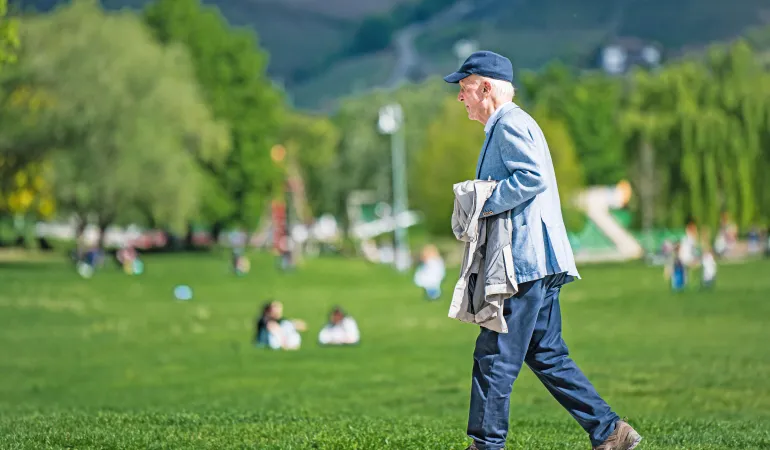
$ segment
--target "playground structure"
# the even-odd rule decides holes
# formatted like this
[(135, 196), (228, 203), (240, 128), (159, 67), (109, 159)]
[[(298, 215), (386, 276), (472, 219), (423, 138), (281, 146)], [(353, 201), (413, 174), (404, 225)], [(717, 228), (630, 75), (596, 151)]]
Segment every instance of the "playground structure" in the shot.
[(631, 189), (627, 182), (622, 182), (615, 186), (598, 186), (588, 188), (581, 193), (576, 200), (576, 206), (585, 213), (589, 221), (613, 244), (598, 251), (588, 249), (584, 251), (576, 251), (576, 258), (579, 262), (596, 261), (625, 261), (643, 258), (645, 250), (631, 232), (622, 225), (612, 213), (611, 211), (626, 207), (631, 195)]

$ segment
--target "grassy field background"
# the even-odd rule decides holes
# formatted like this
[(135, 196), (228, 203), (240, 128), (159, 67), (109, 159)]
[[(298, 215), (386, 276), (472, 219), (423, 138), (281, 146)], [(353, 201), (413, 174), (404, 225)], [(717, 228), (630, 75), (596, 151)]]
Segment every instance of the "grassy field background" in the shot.
[[(454, 270), (450, 271), (442, 301), (427, 303), (408, 277), (384, 267), (335, 258), (312, 260), (296, 273), (278, 274), (269, 255), (253, 255), (251, 274), (241, 279), (230, 274), (225, 255), (147, 256), (143, 276), (130, 277), (110, 268), (85, 281), (65, 262), (0, 262), (0, 449), (120, 448), (395, 449), (463, 449), (475, 327), (446, 318)], [(621, 416), (627, 416), (646, 438), (639, 449), (770, 449), (770, 328), (770, 261), (721, 266), (717, 290), (700, 294), (696, 289), (677, 295), (668, 292), (660, 269), (633, 265), (583, 267), (583, 280), (564, 288), (562, 295), (565, 338), (576, 361)], [(509, 449), (579, 449), (591, 447), (583, 433), (526, 368), (514, 386)], [(252, 325), (261, 303), (270, 297), (284, 301), (286, 316), (305, 319), (309, 327), (299, 352), (277, 352), (252, 347)], [(321, 348), (314, 342), (332, 304), (342, 304), (359, 321), (362, 345), (352, 348)], [(190, 284), (195, 294), (190, 302), (175, 301), (172, 290), (176, 284)]]

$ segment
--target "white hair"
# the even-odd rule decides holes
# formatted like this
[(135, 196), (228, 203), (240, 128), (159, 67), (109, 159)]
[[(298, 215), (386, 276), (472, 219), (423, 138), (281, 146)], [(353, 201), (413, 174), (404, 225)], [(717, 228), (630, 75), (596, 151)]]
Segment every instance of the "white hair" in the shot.
[(500, 100), (509, 101), (513, 99), (515, 95), (515, 89), (511, 82), (506, 81), (502, 80), (484, 77), (485, 81), (489, 82), (492, 88), (492, 95)]

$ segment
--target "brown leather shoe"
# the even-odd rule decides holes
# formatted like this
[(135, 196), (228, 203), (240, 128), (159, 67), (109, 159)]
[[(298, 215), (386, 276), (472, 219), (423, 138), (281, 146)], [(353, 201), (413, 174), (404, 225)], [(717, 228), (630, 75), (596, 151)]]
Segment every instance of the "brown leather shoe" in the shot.
[(476, 443), (472, 443), (469, 447), (466, 448), (466, 450), (478, 450), (478, 449), (475, 444)]
[(629, 424), (622, 420), (616, 422), (614, 431), (602, 444), (597, 447), (594, 447), (593, 450), (632, 450), (639, 444), (642, 438)]

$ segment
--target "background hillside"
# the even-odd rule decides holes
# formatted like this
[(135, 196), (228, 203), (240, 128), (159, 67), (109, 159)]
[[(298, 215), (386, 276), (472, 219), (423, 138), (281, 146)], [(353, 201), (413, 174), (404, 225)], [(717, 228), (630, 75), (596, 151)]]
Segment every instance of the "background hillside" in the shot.
[[(393, 86), (406, 79), (420, 79), (431, 74), (447, 72), (458, 64), (453, 45), (460, 39), (471, 39), (481, 47), (499, 51), (511, 56), (517, 68), (537, 68), (554, 58), (589, 67), (598, 48), (616, 37), (631, 37), (654, 42), (663, 47), (665, 55), (672, 56), (714, 41), (733, 38), (750, 27), (770, 22), (770, 4), (765, 0), (737, 0), (729, 2), (705, 0), (481, 0), (470, 2), (447, 0), (328, 0), (206, 0), (205, 3), (217, 6), (232, 24), (253, 28), (258, 34), (261, 43), (270, 54), (269, 74), (287, 89), (296, 106), (304, 108), (330, 107), (339, 97), (381, 86)], [(47, 10), (62, 0), (11, 0), (17, 8)], [(149, 0), (101, 0), (109, 8), (141, 8)]]

